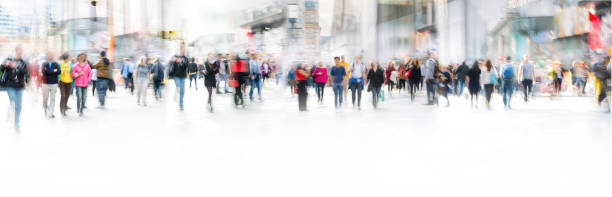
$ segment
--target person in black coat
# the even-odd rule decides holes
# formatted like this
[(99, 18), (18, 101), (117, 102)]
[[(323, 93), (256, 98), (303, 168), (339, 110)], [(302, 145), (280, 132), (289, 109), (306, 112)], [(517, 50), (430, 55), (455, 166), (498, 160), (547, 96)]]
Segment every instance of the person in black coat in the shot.
[(209, 109), (212, 113), (212, 92), (214, 88), (216, 88), (217, 83), (216, 78), (216, 76), (219, 72), (219, 68), (218, 61), (211, 56), (204, 64), (204, 84), (208, 92), (208, 101)]
[(60, 68), (58, 63), (53, 60), (53, 55), (50, 51), (47, 54), (47, 61), (42, 64), (42, 73), (44, 77), (44, 82), (42, 86), (43, 107), (44, 111), (46, 117), (50, 118), (54, 118), (54, 113), (55, 99), (58, 88), (58, 77), (61, 72)]
[(416, 90), (419, 88), (419, 84), (421, 83), (422, 79), (420, 66), (421, 64), (421, 60), (417, 58), (413, 58), (410, 65), (411, 65), (409, 69), (410, 74), (408, 80), (410, 88), (411, 100), (414, 101), (415, 97)]
[(371, 68), (368, 72), (367, 77), (368, 82), (369, 80), (369, 85), (368, 90), (369, 88), (372, 92), (373, 100), (372, 100), (374, 108), (377, 108), (377, 105), (379, 101), (381, 89), (383, 84), (385, 80), (385, 74), (384, 70), (378, 63), (374, 62), (372, 63), (371, 64)]

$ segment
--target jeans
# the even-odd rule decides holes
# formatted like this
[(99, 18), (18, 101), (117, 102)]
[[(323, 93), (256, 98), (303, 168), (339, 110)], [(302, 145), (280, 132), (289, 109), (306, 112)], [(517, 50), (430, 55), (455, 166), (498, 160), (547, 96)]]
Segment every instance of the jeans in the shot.
[(326, 83), (316, 83), (315, 90), (316, 88), (317, 97), (319, 102), (322, 102), (323, 101), (324, 91)]
[(153, 87), (155, 98), (157, 99), (161, 98), (162, 94), (161, 93), (161, 87), (162, 81), (160, 80), (154, 80), (153, 83)]
[(502, 83), (502, 92), (504, 105), (507, 107), (510, 107), (511, 97), (512, 99), (513, 87), (513, 80), (509, 79), (504, 79)]
[(133, 73), (129, 73), (127, 76), (126, 82), (125, 82), (126, 84), (126, 88), (130, 88), (130, 91), (133, 95), (134, 89), (134, 84), (133, 77)]
[(349, 86), (351, 90), (352, 96), (352, 104), (355, 105), (356, 93), (357, 95), (357, 105), (360, 106), (361, 99), (362, 95), (363, 86), (363, 82), (361, 79), (361, 82), (348, 82), (350, 83)]
[(197, 91), (197, 75), (195, 74), (190, 74), (189, 77), (189, 88), (193, 87), (192, 86), (192, 82), (195, 81), (195, 88)]
[(465, 87), (465, 80), (457, 80), (457, 91), (456, 91), (458, 95), (462, 95), (464, 87)]
[(584, 77), (576, 77), (576, 83), (579, 94), (585, 94), (585, 89), (586, 81)]
[(96, 88), (98, 92), (98, 95), (99, 103), (101, 106), (105, 106), (105, 100), (107, 89), (108, 89), (109, 79), (105, 79), (99, 78), (96, 83)]
[(174, 80), (176, 86), (176, 90), (179, 91), (179, 107), (183, 108), (184, 106), (183, 100), (185, 91), (185, 84), (186, 78), (182, 78), (176, 77), (172, 80)]
[(374, 108), (377, 108), (377, 105), (379, 101), (381, 89), (381, 86), (372, 86), (372, 92), (373, 100), (372, 100)]
[(65, 83), (60, 81), (59, 83), (60, 95), (60, 113), (64, 116), (67, 108), (67, 104), (70, 94), (72, 87), (73, 86), (69, 83)]
[(253, 98), (253, 92), (254, 88), (257, 88), (258, 97), (261, 101), (262, 98), (261, 93), (261, 77), (256, 77), (256, 79), (250, 79), (250, 85), (251, 85), (250, 89), (249, 96), (252, 101)]
[(12, 88), (8, 87), (7, 86), (6, 91), (8, 95), (10, 103), (9, 106), (12, 105), (14, 106), (14, 125), (17, 129), (18, 128), (20, 123), (20, 115), (22, 107), (22, 99), (23, 89), (21, 88)]
[(83, 109), (86, 103), (87, 93), (87, 87), (76, 87), (77, 105), (77, 113), (81, 114), (83, 113)]
[(434, 79), (427, 79), (426, 81), (427, 99), (429, 105), (434, 104), (437, 100), (435, 92), (435, 89), (436, 83)]
[(56, 84), (43, 84), (42, 87), (43, 107), (46, 116), (50, 116), (54, 114), (55, 100), (56, 94), (58, 89), (58, 85)]
[(343, 97), (343, 84), (339, 83), (341, 84), (333, 84), (332, 86), (334, 94), (334, 101), (335, 107), (340, 107), (342, 105)]
[(228, 74), (219, 74), (218, 77), (216, 89), (218, 93), (219, 91), (220, 93), (219, 88), (220, 86), (223, 81), (224, 87), (224, 92), (228, 92), (227, 75)]
[(524, 99), (526, 101), (528, 101), (528, 97), (532, 95), (533, 84), (533, 80), (529, 79), (524, 79), (522, 82), (523, 87)]

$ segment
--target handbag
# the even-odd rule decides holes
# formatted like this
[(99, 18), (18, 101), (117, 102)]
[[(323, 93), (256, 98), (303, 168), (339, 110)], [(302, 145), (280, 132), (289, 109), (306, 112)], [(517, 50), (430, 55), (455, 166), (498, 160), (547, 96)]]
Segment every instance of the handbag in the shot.
[(499, 85), (497, 84), (498, 82), (498, 81), (495, 74), (493, 73), (491, 73), (490, 76), (490, 80), (493, 85)]
[(8, 76), (8, 70), (5, 70), (5, 72), (0, 73), (0, 88), (3, 88), (6, 84)]
[(239, 87), (239, 85), (238, 80), (230, 80), (229, 79), (228, 84), (230, 87), (235, 87), (233, 88)]
[(410, 77), (412, 70), (411, 68), (409, 71), (408, 69), (408, 71), (404, 73), (404, 79), (408, 79)]

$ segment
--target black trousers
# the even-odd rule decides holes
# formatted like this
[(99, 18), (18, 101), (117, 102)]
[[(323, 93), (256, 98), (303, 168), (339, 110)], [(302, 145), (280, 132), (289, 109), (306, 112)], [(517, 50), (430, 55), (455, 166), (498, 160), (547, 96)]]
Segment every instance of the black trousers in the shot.
[(524, 100), (527, 101), (528, 101), (528, 96), (532, 94), (533, 80), (529, 79), (526, 79), (522, 81), (524, 96)]
[(299, 80), (297, 81), (298, 93), (298, 97), (299, 109), (300, 111), (304, 111), (307, 110), (307, 87), (306, 89), (307, 81), (305, 80)]
[(494, 85), (492, 84), (485, 84), (484, 87), (485, 93), (485, 97), (487, 102), (490, 102), (492, 93), (494, 89)]

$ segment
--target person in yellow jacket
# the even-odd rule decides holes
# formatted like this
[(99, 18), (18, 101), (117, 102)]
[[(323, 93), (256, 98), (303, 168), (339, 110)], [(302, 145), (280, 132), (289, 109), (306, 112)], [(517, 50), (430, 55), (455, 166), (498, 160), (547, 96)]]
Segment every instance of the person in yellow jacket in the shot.
[(65, 53), (64, 54), (60, 56), (60, 68), (61, 72), (59, 76), (60, 81), (59, 81), (58, 85), (60, 90), (60, 112), (62, 116), (66, 116), (67, 104), (70, 94), (72, 86), (73, 78), (72, 80), (71, 73), (72, 69), (69, 54)]
[(345, 60), (345, 56), (341, 56), (341, 60), (339, 64), (345, 68), (346, 73), (346, 77), (344, 78), (343, 85), (343, 96), (342, 98), (346, 101), (347, 99), (347, 95), (346, 97), (348, 90), (348, 79), (351, 73), (348, 69), (349, 64)]

